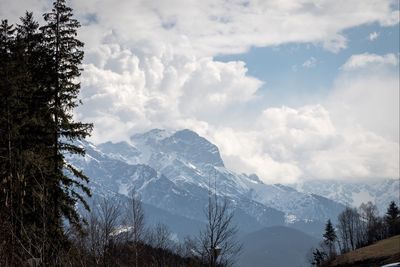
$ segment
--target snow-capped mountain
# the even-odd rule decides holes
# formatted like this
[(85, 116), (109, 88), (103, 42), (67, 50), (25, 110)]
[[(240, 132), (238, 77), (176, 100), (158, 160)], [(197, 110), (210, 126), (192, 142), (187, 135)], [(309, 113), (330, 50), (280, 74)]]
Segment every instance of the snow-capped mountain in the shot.
[(107, 142), (96, 146), (88, 142), (81, 142), (80, 145), (86, 148), (86, 156), (82, 158), (74, 157), (70, 158), (72, 163), (83, 170), (91, 179), (91, 187), (94, 194), (107, 195), (128, 195), (133, 189), (140, 193), (144, 202), (171, 213), (199, 221), (204, 221), (204, 209), (207, 203), (210, 191), (228, 199), (236, 210), (236, 218), (239, 224), (246, 225), (248, 232), (264, 226), (314, 222), (323, 224), (328, 217), (334, 219), (344, 206), (334, 201), (313, 194), (300, 192), (293, 188), (281, 185), (266, 185), (255, 175), (238, 174), (226, 168), (217, 147), (191, 130), (169, 131), (156, 129), (145, 133), (132, 136), (131, 143), (123, 142), (115, 143)]
[(329, 198), (345, 205), (358, 207), (361, 203), (370, 201), (376, 204), (380, 213), (384, 214), (388, 206), (391, 201), (400, 202), (400, 179), (381, 179), (380, 181), (368, 182), (357, 182), (335, 181), (309, 181), (293, 185), (294, 188), (301, 192), (318, 194)]

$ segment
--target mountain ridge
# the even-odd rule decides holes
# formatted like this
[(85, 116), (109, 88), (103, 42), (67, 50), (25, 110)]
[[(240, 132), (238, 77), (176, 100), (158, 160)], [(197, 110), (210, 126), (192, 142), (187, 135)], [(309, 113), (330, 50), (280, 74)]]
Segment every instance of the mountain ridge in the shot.
[(381, 179), (373, 181), (360, 182), (325, 180), (313, 180), (305, 182), (293, 184), (292, 186), (301, 192), (312, 193), (317, 195), (321, 195), (347, 206), (353, 206), (358, 207), (363, 202), (371, 201), (377, 206), (380, 213), (384, 214), (390, 202), (393, 201), (400, 203), (400, 179), (392, 179), (389, 178), (385, 179)]

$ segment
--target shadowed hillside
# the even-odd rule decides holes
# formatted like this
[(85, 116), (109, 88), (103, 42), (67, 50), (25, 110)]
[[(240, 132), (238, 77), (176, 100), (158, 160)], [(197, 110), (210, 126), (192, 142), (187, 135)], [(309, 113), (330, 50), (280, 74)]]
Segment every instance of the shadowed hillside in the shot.
[(400, 262), (400, 235), (398, 235), (378, 242), (372, 245), (358, 249), (354, 251), (338, 256), (332, 263), (325, 266), (345, 267), (343, 266), (366, 267), (371, 267), (380, 266), (391, 263), (396, 262)]
[(308, 266), (310, 265), (306, 262), (306, 255), (310, 248), (314, 246), (318, 243), (318, 240), (313, 237), (298, 230), (281, 226), (274, 226), (265, 228), (247, 235), (242, 239), (243, 245), (243, 253), (239, 262), (239, 266), (245, 267), (249, 266), (256, 267), (272, 266), (277, 267), (285, 267), (289, 266), (293, 267)]

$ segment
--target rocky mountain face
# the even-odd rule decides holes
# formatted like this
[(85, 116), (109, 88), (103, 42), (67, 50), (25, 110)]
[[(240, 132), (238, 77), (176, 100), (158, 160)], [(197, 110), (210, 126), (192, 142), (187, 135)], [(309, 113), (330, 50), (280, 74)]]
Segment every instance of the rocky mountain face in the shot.
[(69, 157), (70, 161), (85, 172), (91, 179), (90, 186), (94, 194), (109, 197), (128, 196), (133, 189), (141, 195), (144, 203), (173, 215), (177, 215), (196, 221), (203, 222), (205, 218), (204, 212), (210, 192), (230, 201), (235, 209), (237, 222), (243, 232), (249, 232), (266, 226), (279, 225), (288, 225), (303, 228), (307, 231), (307, 227), (302, 226), (312, 224), (321, 225), (329, 218), (335, 218), (344, 206), (337, 202), (314, 194), (301, 192), (291, 187), (280, 185), (269, 185), (264, 183), (255, 175), (238, 174), (226, 168), (217, 147), (209, 141), (190, 130), (183, 130), (174, 132), (156, 129), (142, 134), (137, 134), (131, 137), (130, 143), (125, 142), (113, 143), (109, 142), (97, 145), (86, 142), (79, 143), (86, 149), (86, 157)]

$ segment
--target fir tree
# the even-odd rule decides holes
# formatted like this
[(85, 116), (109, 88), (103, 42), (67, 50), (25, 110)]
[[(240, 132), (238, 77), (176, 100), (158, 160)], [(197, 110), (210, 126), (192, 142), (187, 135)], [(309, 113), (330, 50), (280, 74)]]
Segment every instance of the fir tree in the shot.
[(12, 105), (12, 100), (15, 94), (12, 86), (14, 77), (12, 69), (13, 65), (13, 54), (12, 52), (14, 40), (14, 32), (15, 30), (12, 25), (9, 25), (7, 20), (2, 20), (0, 28), (0, 107), (1, 116), (0, 119), (0, 138), (1, 146), (0, 150), (1, 156), (1, 171), (3, 194), (4, 202), (6, 209), (10, 203), (10, 194), (9, 190), (12, 176), (12, 128), (12, 113), (11, 109)]
[[(48, 207), (47, 223), (53, 238), (65, 240), (62, 228), (64, 218), (77, 229), (81, 229), (81, 220), (76, 210), (76, 203), (82, 203), (88, 209), (82, 193), (90, 196), (90, 191), (86, 185), (88, 178), (80, 171), (67, 162), (63, 153), (84, 155), (84, 150), (72, 142), (88, 137), (93, 125), (73, 121), (72, 110), (79, 105), (78, 95), (80, 88), (80, 84), (77, 80), (81, 71), (80, 67), (83, 56), (83, 43), (76, 38), (77, 30), (80, 26), (79, 22), (73, 18), (72, 9), (66, 5), (65, 0), (58, 0), (53, 3), (52, 11), (43, 15), (46, 23), (41, 29), (43, 36), (45, 49), (48, 56), (44, 64), (47, 70), (45, 87), (50, 96), (49, 108), (52, 118), (52, 122), (47, 129), (52, 136), (51, 149), (52, 149), (50, 162), (52, 171), (46, 182)], [(47, 255), (49, 261), (53, 255)], [(53, 253), (57, 253), (57, 249), (53, 249)]]
[[(1, 140), (1, 159), (7, 159), (1, 161), (2, 178), (8, 182), (2, 184), (2, 190), (6, 199), (1, 199), (1, 206), (5, 208), (2, 224), (7, 225), (6, 232), (2, 237), (6, 240), (8, 234), (11, 238), (7, 241), (9, 250), (7, 254), (6, 265), (23, 265), (28, 258), (42, 257), (40, 251), (46, 250), (44, 243), (50, 251), (50, 244), (45, 244), (46, 228), (43, 223), (45, 216), (45, 187), (42, 179), (48, 176), (49, 162), (46, 157), (50, 143), (49, 135), (44, 130), (51, 119), (49, 115), (49, 100), (42, 89), (41, 82), (43, 75), (41, 67), (42, 59), (46, 57), (41, 44), (41, 35), (38, 31), (39, 24), (34, 20), (32, 13), (27, 12), (16, 29), (7, 39), (2, 34), (2, 57), (6, 59), (1, 64), (2, 83), (1, 88), (1, 98), (4, 102), (0, 111), (1, 129), (5, 129), (6, 133)], [(3, 22), (4, 29), (8, 27)], [(7, 49), (3, 49), (5, 44), (7, 44)], [(6, 150), (6, 157), (2, 154)]]
[(330, 219), (328, 219), (328, 220), (325, 227), (325, 233), (323, 234), (324, 242), (327, 246), (329, 250), (329, 258), (331, 259), (335, 256), (336, 252), (335, 247), (335, 243), (337, 239), (337, 236), (334, 228), (332, 224)]
[(23, 258), (43, 258), (44, 252), (53, 249), (48, 241), (51, 235), (48, 231), (47, 222), (47, 193), (46, 182), (50, 174), (50, 163), (47, 156), (50, 152), (49, 148), (52, 140), (46, 130), (51, 120), (49, 109), (49, 96), (43, 85), (43, 81), (46, 77), (43, 64), (47, 56), (42, 44), (43, 40), (41, 34), (38, 30), (39, 25), (34, 19), (32, 13), (27, 12), (24, 17), (19, 18), (22, 24), (18, 24), (15, 45), (15, 62), (19, 67), (16, 72), (18, 76), (18, 103), (15, 113), (19, 129), (17, 141), (18, 163), (18, 174), (20, 186), (19, 192), (20, 196), (19, 210), (20, 232), (20, 243), (24, 245), (26, 254)]
[[(40, 27), (43, 33), (45, 45), (51, 60), (47, 64), (48, 69), (50, 70), (48, 88), (52, 95), (52, 99), (50, 105), (50, 109), (53, 116), (53, 125), (52, 129), (53, 137), (53, 161), (54, 175), (52, 183), (50, 185), (52, 198), (54, 205), (54, 213), (58, 221), (63, 216), (67, 218), (71, 224), (79, 225), (79, 217), (75, 210), (75, 203), (80, 201), (87, 206), (81, 195), (74, 189), (77, 187), (86, 194), (90, 195), (89, 189), (79, 180), (87, 181), (87, 177), (80, 171), (76, 169), (66, 161), (63, 153), (79, 154), (83, 155), (85, 150), (73, 144), (73, 141), (87, 137), (91, 131), (92, 125), (74, 121), (71, 110), (79, 105), (78, 95), (80, 88), (80, 83), (76, 81), (81, 72), (80, 65), (83, 58), (83, 43), (76, 38), (77, 30), (80, 26), (79, 22), (73, 18), (72, 9), (65, 5), (65, 0), (58, 0), (54, 2), (52, 11), (43, 15), (47, 25)], [(72, 178), (69, 174), (73, 174), (78, 179)], [(64, 169), (68, 173), (63, 173)]]
[(326, 253), (318, 249), (315, 249), (315, 251), (313, 251), (313, 258), (312, 265), (319, 266), (321, 266), (324, 262), (326, 258)]
[(13, 164), (14, 160), (12, 155), (13, 149), (14, 123), (12, 113), (13, 100), (15, 95), (15, 91), (13, 85), (14, 78), (13, 71), (13, 44), (15, 39), (13, 26), (8, 24), (8, 20), (2, 20), (0, 27), (0, 115), (0, 191), (0, 214), (0, 242), (8, 245), (3, 249), (6, 256), (6, 263), (14, 264), (11, 257), (15, 243), (15, 240), (12, 234), (15, 228), (14, 203), (14, 193), (15, 191), (13, 175)]
[(385, 220), (388, 227), (388, 232), (389, 236), (400, 234), (400, 212), (395, 202), (393, 201), (390, 203), (385, 216)]

